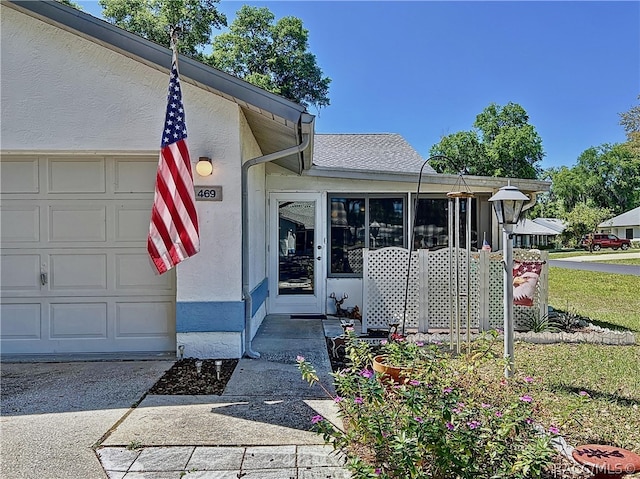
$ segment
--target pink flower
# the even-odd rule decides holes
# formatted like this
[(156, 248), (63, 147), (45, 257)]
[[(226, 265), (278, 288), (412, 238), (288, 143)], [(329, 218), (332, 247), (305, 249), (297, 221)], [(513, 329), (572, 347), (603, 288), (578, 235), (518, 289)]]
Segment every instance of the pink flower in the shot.
[(522, 402), (531, 403), (532, 401), (532, 397), (528, 395), (524, 395), (519, 398)]
[(360, 372), (360, 375), (368, 379), (369, 377), (370, 379), (373, 375), (373, 371), (369, 369), (365, 369)]
[(452, 429), (453, 431), (455, 427), (451, 422), (447, 422), (446, 424), (446, 428), (451, 431)]
[(334, 399), (334, 402), (339, 403), (343, 401), (344, 399), (344, 398), (340, 396), (336, 396)]
[(305, 360), (304, 356), (298, 355), (296, 358), (297, 362), (304, 362)]
[(496, 411), (495, 416), (499, 418), (503, 416), (503, 413), (500, 411)]
[(420, 347), (424, 346), (424, 342), (420, 341), (417, 341), (415, 344), (419, 347)]
[(363, 404), (364, 401), (362, 397), (355, 397), (354, 402), (357, 404)]
[(448, 394), (452, 392), (453, 390), (453, 388), (449, 387), (445, 387), (447, 388), (444, 388), (443, 392), (446, 394)]
[(481, 407), (484, 408), (490, 408), (491, 406), (491, 404), (485, 403), (481, 403)]
[(386, 345), (388, 342), (388, 340), (384, 339), (383, 338), (380, 342), (381, 345)]
[(319, 415), (314, 415), (311, 420), (312, 424), (316, 424), (324, 419), (323, 416)]
[(474, 421), (467, 422), (467, 426), (468, 425), (470, 429), (474, 429), (480, 426), (480, 422), (473, 420)]
[(533, 422), (532, 418), (527, 418), (525, 422), (527, 423), (525, 424), (532, 424)]
[(532, 383), (534, 380), (534, 378), (529, 376), (526, 376), (523, 380), (527, 383)]
[(424, 422), (423, 418), (419, 417), (414, 417), (414, 420), (418, 422), (418, 423), (422, 423)]
[(558, 428), (554, 426), (550, 426), (549, 428), (549, 432), (552, 434), (557, 435), (559, 434), (559, 428)]
[(409, 385), (415, 386), (419, 386), (421, 384), (420, 381), (412, 379), (412, 380), (409, 381)]
[(585, 397), (590, 397), (590, 395), (585, 391), (581, 391), (580, 390), (579, 395)]
[(381, 475), (382, 471), (381, 468), (376, 468), (375, 470), (375, 474), (377, 475)]

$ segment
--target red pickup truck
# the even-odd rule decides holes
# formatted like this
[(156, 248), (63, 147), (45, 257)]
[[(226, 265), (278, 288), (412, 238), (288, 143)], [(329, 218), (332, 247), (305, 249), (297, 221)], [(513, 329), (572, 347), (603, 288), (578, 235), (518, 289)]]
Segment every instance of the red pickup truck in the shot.
[(590, 250), (590, 240), (592, 243), (592, 251), (598, 251), (603, 248), (611, 248), (615, 250), (619, 249), (626, 250), (630, 248), (631, 244), (630, 240), (618, 238), (616, 235), (610, 234), (595, 234), (584, 236), (581, 241), (581, 247)]

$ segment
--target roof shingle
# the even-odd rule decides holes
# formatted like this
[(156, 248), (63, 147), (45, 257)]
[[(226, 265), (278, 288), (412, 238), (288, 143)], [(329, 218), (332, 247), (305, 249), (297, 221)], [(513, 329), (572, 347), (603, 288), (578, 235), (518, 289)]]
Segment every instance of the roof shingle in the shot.
[[(367, 170), (409, 173), (418, 173), (425, 161), (418, 153), (401, 135), (393, 133), (359, 134), (323, 134), (315, 133), (313, 161), (314, 166), (326, 168), (340, 168), (358, 170)], [(437, 173), (428, 165), (424, 169), (424, 173), (433, 174)]]

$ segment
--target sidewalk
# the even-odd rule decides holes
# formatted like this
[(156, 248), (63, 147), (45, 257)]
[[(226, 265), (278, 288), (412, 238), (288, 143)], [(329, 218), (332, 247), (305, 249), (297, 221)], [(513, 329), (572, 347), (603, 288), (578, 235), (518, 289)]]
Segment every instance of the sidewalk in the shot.
[(345, 461), (332, 452), (332, 448), (323, 445), (323, 438), (311, 430), (311, 418), (318, 414), (338, 424), (335, 404), (317, 384), (312, 387), (303, 381), (297, 368), (296, 357), (301, 354), (315, 366), (326, 387), (331, 387), (331, 365), (328, 357), (322, 320), (316, 319), (292, 319), (287, 316), (268, 316), (264, 321), (253, 342), (253, 349), (261, 353), (259, 360), (241, 358), (222, 396), (148, 396), (115, 427), (97, 450), (98, 455), (109, 479), (177, 479), (184, 477), (199, 479), (292, 479), (349, 478), (349, 473), (341, 467)]
[(554, 259), (557, 261), (573, 261), (580, 262), (603, 261), (623, 259), (640, 259), (640, 252), (623, 252), (625, 253), (605, 254), (592, 253), (588, 255), (583, 255), (570, 257), (560, 258)]

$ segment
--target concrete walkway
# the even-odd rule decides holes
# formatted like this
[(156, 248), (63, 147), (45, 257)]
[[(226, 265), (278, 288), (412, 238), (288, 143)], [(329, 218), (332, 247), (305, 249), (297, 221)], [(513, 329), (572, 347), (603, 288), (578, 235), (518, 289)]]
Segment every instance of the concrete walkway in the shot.
[(183, 477), (202, 479), (227, 479), (241, 477), (245, 479), (282, 479), (349, 478), (348, 472), (341, 467), (345, 460), (333, 453), (331, 448), (323, 445), (322, 437), (311, 431), (311, 418), (319, 414), (339, 424), (335, 403), (319, 385), (310, 386), (302, 380), (296, 364), (296, 356), (302, 355), (314, 364), (324, 384), (331, 391), (331, 367), (327, 352), (322, 319), (292, 319), (287, 316), (268, 316), (264, 321), (253, 342), (253, 349), (261, 353), (261, 359), (241, 359), (222, 396), (147, 396), (103, 441), (97, 452), (110, 479), (177, 479)]
[(640, 252), (637, 251), (633, 252), (623, 252), (604, 254), (593, 253), (586, 255), (582, 255), (562, 258), (554, 259), (554, 261), (564, 261), (587, 262), (591, 262), (606, 261), (624, 259), (640, 259)]

